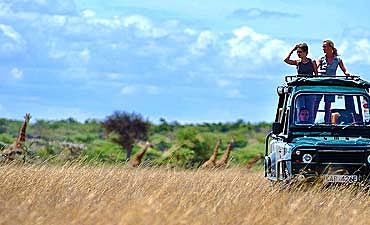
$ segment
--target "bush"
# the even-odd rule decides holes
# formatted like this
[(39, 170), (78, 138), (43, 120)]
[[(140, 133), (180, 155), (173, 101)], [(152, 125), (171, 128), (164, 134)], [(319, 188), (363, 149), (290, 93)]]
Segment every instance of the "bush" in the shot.
[(4, 134), (0, 134), (0, 142), (2, 142), (6, 144), (10, 144), (14, 142), (15, 138), (13, 137), (9, 134), (3, 133)]
[(124, 162), (124, 150), (117, 144), (104, 140), (95, 140), (94, 142), (88, 145), (86, 150), (81, 153), (80, 158), (81, 159), (86, 162), (94, 161), (101, 162), (111, 163), (120, 162)]

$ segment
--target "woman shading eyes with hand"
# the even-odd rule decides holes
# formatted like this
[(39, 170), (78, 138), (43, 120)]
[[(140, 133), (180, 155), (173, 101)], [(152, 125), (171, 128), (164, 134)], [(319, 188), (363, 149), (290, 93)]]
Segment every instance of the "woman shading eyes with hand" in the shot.
[[(304, 75), (308, 76), (317, 75), (318, 73), (316, 62), (311, 59), (307, 57), (308, 53), (308, 46), (306, 43), (303, 43), (295, 45), (288, 55), (284, 60), (284, 62), (290, 65), (295, 65), (297, 68), (297, 73), (300, 75)], [(294, 51), (296, 51), (299, 59), (295, 60), (290, 59)]]

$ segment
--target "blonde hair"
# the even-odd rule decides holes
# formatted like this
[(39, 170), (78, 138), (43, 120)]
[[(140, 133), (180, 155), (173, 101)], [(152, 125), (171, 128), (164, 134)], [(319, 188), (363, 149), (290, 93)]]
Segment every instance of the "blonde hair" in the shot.
[(324, 40), (323, 43), (325, 43), (329, 45), (333, 50), (333, 54), (334, 56), (338, 56), (338, 54), (337, 50), (334, 46), (334, 42), (328, 39), (326, 40)]

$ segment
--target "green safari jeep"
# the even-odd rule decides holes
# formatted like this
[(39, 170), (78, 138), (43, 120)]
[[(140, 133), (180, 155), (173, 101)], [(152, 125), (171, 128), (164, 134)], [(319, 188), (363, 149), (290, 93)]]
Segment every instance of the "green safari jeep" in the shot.
[(286, 76), (284, 85), (277, 88), (277, 92), (279, 97), (275, 120), (272, 127), (272, 131), (266, 136), (265, 157), (265, 177), (273, 181), (290, 181), (294, 179), (303, 180), (322, 180), (326, 183), (345, 183), (370, 182), (370, 130), (369, 93), (370, 83), (357, 76), (346, 77), (342, 76), (315, 76), (311, 77), (297, 76)]

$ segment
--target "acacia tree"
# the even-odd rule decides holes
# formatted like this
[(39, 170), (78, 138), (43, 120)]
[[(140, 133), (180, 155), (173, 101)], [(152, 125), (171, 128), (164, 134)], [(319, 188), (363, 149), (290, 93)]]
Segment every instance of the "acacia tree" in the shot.
[(144, 119), (140, 114), (124, 112), (125, 111), (116, 111), (111, 115), (106, 118), (103, 123), (103, 126), (109, 134), (113, 133), (117, 134), (113, 137), (113, 141), (122, 146), (126, 151), (126, 162), (130, 159), (132, 151), (133, 145), (136, 141), (141, 140), (146, 140), (148, 136), (150, 125), (151, 125), (149, 121)]

